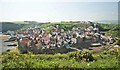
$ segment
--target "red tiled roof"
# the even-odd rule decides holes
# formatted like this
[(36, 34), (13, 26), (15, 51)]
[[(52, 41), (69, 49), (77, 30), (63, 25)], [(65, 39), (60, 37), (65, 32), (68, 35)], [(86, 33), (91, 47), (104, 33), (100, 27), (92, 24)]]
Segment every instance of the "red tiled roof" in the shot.
[(29, 41), (29, 39), (27, 38), (23, 38), (21, 41), (22, 44), (27, 44)]
[(46, 40), (51, 40), (47, 37), (44, 37), (41, 39)]

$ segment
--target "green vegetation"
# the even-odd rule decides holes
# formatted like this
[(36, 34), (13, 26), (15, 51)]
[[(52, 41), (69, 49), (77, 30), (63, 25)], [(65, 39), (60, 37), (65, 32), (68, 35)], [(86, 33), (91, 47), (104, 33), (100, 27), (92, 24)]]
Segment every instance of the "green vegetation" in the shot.
[(2, 53), (4, 54), (0, 57), (0, 60), (2, 60), (2, 67), (3, 69), (10, 68), (117, 68), (118, 64), (119, 63), (117, 57), (116, 59), (116, 54), (106, 53), (107, 54), (102, 53), (98, 54), (93, 54), (89, 51), (87, 50), (72, 52), (70, 52), (66, 54), (59, 54), (61, 53), (53, 54), (35, 54), (31, 53), (25, 54), (20, 54), (18, 50), (16, 49), (12, 50), (11, 50), (7, 52)]
[(66, 22), (55, 22), (57, 23), (53, 22), (55, 23), (47, 23), (40, 26), (40, 29), (43, 29), (49, 27), (46, 31), (49, 33), (50, 32), (54, 31), (55, 29), (54, 25), (55, 27), (55, 25), (59, 25), (59, 29), (64, 29), (65, 31), (70, 30), (74, 27), (85, 28), (89, 27), (91, 25), (89, 24), (84, 23), (80, 23)]
[(28, 22), (16, 21), (16, 22), (13, 23), (17, 24), (30, 24)]
[(28, 22), (16, 21), (14, 22), (0, 22), (1, 25), (2, 23), (2, 32), (7, 32), (9, 30), (13, 31), (21, 29), (22, 30), (24, 30), (28, 28), (33, 27), (36, 25), (39, 25), (37, 26), (43, 25), (37, 22), (30, 22), (32, 23)]
[(111, 29), (117, 26), (117, 24), (106, 24), (100, 23), (100, 26), (104, 29)]
[(116, 37), (120, 37), (120, 26), (116, 25), (118, 26), (115, 26), (109, 30), (106, 34), (108, 36)]
[(100, 29), (104, 31), (108, 31), (104, 34), (107, 36), (118, 37), (120, 37), (120, 25), (112, 23), (113, 24), (106, 24), (100, 23), (99, 26), (100, 24)]
[(16, 24), (13, 22), (3, 22), (1, 23), (2, 25), (2, 32), (7, 32), (9, 30), (14, 31), (19, 29), (28, 24)]

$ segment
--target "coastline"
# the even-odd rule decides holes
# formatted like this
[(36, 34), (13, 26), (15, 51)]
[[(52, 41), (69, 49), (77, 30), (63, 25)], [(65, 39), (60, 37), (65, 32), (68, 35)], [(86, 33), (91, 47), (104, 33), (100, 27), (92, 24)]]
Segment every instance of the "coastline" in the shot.
[(16, 48), (18, 46), (6, 46), (14, 43), (18, 44), (16, 43), (18, 42), (12, 41), (14, 42), (3, 42), (7, 40), (8, 40), (10, 36), (8, 35), (0, 35), (0, 51), (1, 53), (6, 51), (10, 49)]

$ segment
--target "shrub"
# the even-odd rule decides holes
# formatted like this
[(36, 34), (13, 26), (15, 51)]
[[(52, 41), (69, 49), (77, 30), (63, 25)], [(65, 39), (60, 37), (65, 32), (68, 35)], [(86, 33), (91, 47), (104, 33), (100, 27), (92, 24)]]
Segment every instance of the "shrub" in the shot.
[[(89, 67), (94, 68), (100, 68), (98, 67), (104, 68), (113, 67), (117, 67), (117, 63), (118, 65), (119, 63), (116, 58), (115, 57), (114, 59), (115, 55), (110, 55), (112, 54), (107, 55), (101, 54), (92, 54), (89, 50), (85, 50), (81, 51), (70, 52), (66, 54), (62, 54), (58, 53), (53, 55), (54, 54), (32, 54), (34, 53), (22, 54), (13, 52), (13, 50), (12, 50), (9, 52), (3, 53), (5, 54), (0, 57), (0, 58), (3, 62), (2, 61), (2, 66), (4, 69), (7, 68), (91, 68)], [(96, 59), (97, 59), (97, 61), (93, 61)], [(12, 54), (14, 53), (15, 53), (16, 54)], [(85, 58), (85, 62), (84, 60)]]
[(93, 61), (94, 59), (94, 57), (93, 57), (91, 52), (87, 50), (82, 51), (72, 52), (68, 53), (69, 58), (75, 58), (77, 62), (78, 61), (79, 61), (83, 59), (86, 59), (86, 61)]

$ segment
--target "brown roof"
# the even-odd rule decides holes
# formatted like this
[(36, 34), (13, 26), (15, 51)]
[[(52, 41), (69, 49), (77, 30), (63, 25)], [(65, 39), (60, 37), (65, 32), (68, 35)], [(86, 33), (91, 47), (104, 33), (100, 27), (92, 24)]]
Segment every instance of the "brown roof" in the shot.
[(23, 44), (27, 44), (29, 41), (29, 39), (27, 38), (23, 38), (21, 42)]
[(44, 37), (41, 39), (46, 40), (51, 40), (47, 37)]

